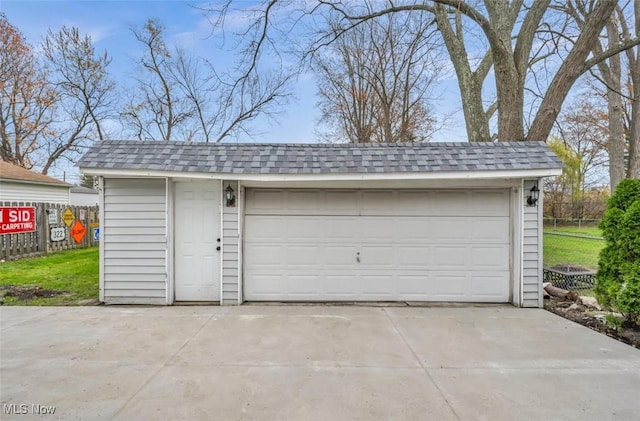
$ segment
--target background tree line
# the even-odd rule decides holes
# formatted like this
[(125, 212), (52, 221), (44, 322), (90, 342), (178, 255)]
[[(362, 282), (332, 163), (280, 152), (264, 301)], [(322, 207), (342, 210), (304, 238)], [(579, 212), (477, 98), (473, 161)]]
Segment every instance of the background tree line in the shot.
[(238, 82), (229, 75), (220, 75), (211, 63), (180, 48), (170, 48), (164, 40), (165, 28), (160, 22), (150, 19), (143, 25), (130, 30), (142, 49), (141, 55), (132, 66), (137, 70), (132, 86), (118, 87), (109, 73), (110, 58), (108, 52), (95, 52), (90, 36), (79, 33), (77, 28), (64, 26), (57, 31), (49, 30), (37, 47), (33, 47), (5, 16), (0, 14), (0, 136), (2, 141), (0, 152), (2, 159), (28, 169), (36, 168), (46, 175), (54, 163), (66, 160), (74, 161), (85, 148), (95, 141), (110, 138), (134, 138), (142, 140), (177, 140), (217, 142), (240, 133), (250, 133), (249, 123), (258, 116), (272, 113), (289, 95), (287, 84), (289, 77), (272, 71), (257, 72)]
[[(640, 82), (639, 47), (640, 5), (639, 1), (591, 0), (493, 0), (473, 1), (449, 0), (365, 1), (361, 2), (268, 0), (248, 8), (242, 1), (227, 0), (201, 8), (215, 29), (222, 29), (229, 13), (242, 13), (245, 26), (233, 37), (238, 59), (236, 68), (223, 73), (208, 61), (165, 43), (162, 23), (152, 20), (131, 32), (144, 51), (137, 63), (139, 78), (128, 96), (116, 95), (108, 73), (109, 57), (94, 52), (90, 40), (71, 28), (48, 34), (43, 43), (53, 52), (37, 59), (17, 29), (2, 17), (2, 91), (2, 157), (24, 166), (41, 165), (59, 149), (63, 150), (54, 160), (67, 156), (88, 141), (113, 136), (112, 118), (122, 119), (125, 136), (144, 139), (220, 141), (234, 135), (244, 135), (255, 117), (275, 113), (290, 99), (290, 82), (309, 70), (316, 74), (321, 121), (318, 127), (320, 138), (332, 141), (369, 142), (428, 141), (444, 122), (436, 107), (442, 74), (456, 78), (468, 141), (551, 140), (562, 143), (567, 158), (581, 160), (567, 189), (573, 202), (594, 182), (588, 171), (607, 174), (612, 188), (623, 178), (640, 177)], [(567, 98), (576, 98), (576, 85), (600, 99), (591, 101), (592, 108), (567, 107)], [(578, 120), (586, 116), (598, 123), (597, 139), (587, 141)], [(69, 50), (82, 59), (73, 61), (56, 40), (63, 37), (65, 50), (77, 44), (85, 47)], [(86, 84), (70, 83), (62, 70)], [(28, 114), (27, 125), (14, 122)], [(21, 76), (31, 83), (14, 83)]]

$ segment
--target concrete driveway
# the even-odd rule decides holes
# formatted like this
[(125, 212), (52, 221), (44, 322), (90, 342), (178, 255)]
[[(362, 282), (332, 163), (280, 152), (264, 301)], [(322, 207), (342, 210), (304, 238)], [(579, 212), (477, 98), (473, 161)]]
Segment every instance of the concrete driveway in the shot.
[[(103, 307), (53, 308), (15, 307), (1, 309), (0, 368), (2, 419), (70, 419), (309, 420), (505, 420), (638, 419), (640, 412), (640, 351), (542, 310), (497, 306), (421, 307), (255, 306), (233, 307)], [(47, 417), (35, 416), (35, 404), (49, 412), (55, 406), (55, 413)]]

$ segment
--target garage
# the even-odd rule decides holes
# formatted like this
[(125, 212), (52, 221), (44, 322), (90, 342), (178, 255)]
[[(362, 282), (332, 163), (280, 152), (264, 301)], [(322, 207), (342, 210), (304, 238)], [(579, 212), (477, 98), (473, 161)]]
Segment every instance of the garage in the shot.
[(246, 193), (245, 228), (245, 299), (249, 301), (436, 301), (476, 302), (508, 302), (510, 297), (510, 209), (509, 190), (408, 190), (270, 189), (248, 189)]
[(543, 178), (561, 174), (562, 164), (544, 142), (487, 142), (364, 144), (284, 144), (106, 141), (93, 145), (79, 163), (82, 173), (97, 176), (100, 184), (101, 233), (100, 300), (106, 304), (136, 304), (169, 305), (188, 303), (234, 305), (251, 302), (443, 302), (508, 303), (521, 307), (542, 307)]

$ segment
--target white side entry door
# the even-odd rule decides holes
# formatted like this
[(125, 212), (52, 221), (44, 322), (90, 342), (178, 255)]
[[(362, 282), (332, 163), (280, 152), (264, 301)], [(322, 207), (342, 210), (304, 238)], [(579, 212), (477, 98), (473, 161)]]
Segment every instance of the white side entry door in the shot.
[(216, 302), (220, 300), (220, 253), (218, 249), (221, 244), (220, 219), (221, 192), (219, 183), (215, 181), (206, 182), (176, 182), (174, 186), (174, 235), (175, 241), (174, 256), (175, 301), (199, 301)]

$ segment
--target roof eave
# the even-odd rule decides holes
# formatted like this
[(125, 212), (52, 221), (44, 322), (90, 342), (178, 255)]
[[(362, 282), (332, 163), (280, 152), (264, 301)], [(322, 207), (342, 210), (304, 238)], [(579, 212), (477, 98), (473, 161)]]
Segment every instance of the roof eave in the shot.
[(131, 177), (174, 178), (219, 179), (246, 181), (346, 181), (369, 180), (420, 180), (475, 179), (535, 178), (562, 175), (562, 168), (522, 169), (499, 170), (453, 171), (413, 172), (361, 173), (303, 174), (258, 174), (236, 173), (212, 173), (158, 170), (133, 169), (96, 168), (80, 167), (83, 174), (95, 176), (106, 176), (122, 178)]
[(0, 178), (0, 182), (8, 182), (22, 184), (31, 184), (47, 186), (65, 188), (69, 189), (73, 187), (73, 185), (60, 182), (61, 183), (48, 182), (40, 181), (26, 180), (7, 178)]

